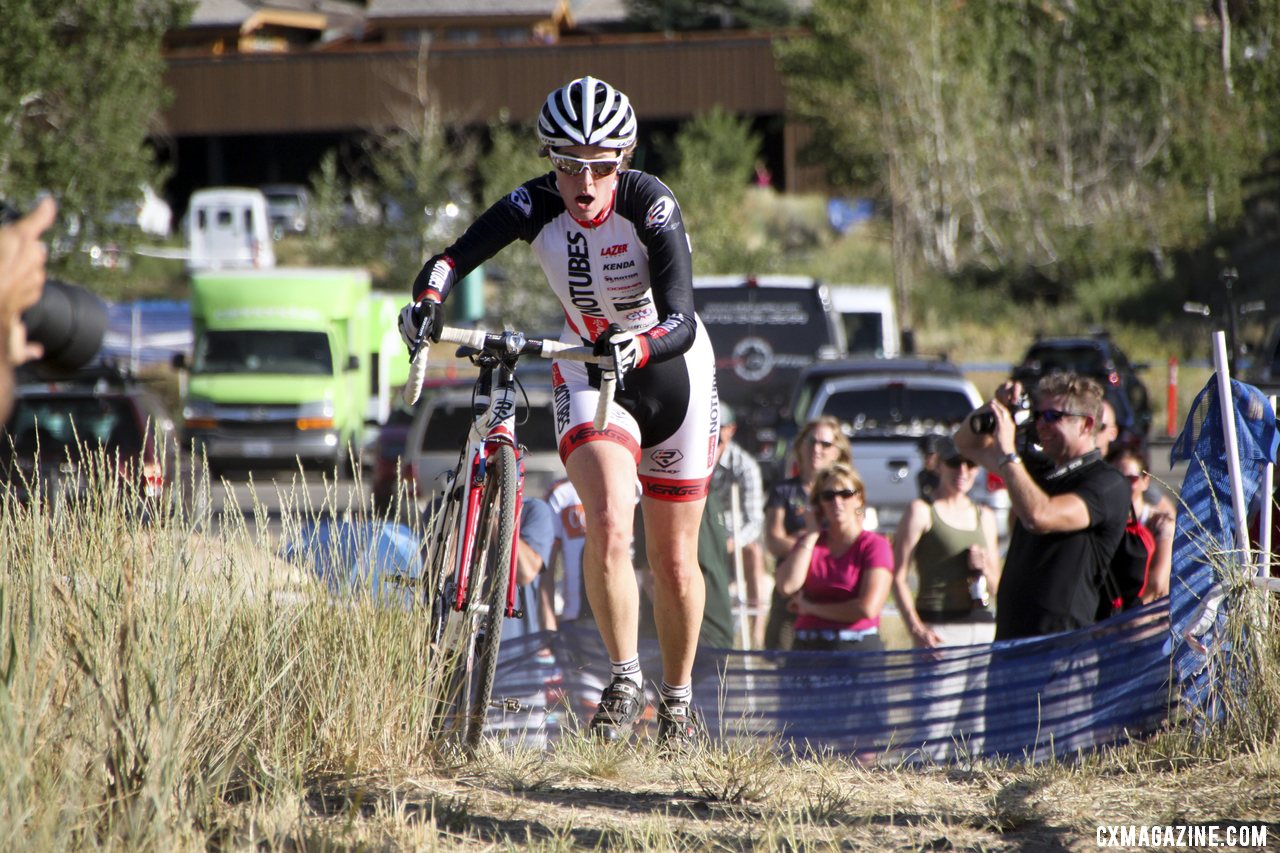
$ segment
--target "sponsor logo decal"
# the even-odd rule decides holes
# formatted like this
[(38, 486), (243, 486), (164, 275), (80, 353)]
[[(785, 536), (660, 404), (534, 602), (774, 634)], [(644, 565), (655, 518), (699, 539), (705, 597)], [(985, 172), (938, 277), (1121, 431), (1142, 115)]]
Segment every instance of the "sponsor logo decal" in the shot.
[(491, 409), (492, 414), (488, 426), (491, 428), (498, 427), (505, 421), (513, 416), (515, 411), (515, 401), (512, 397), (504, 395), (504, 396), (494, 400)]
[(526, 218), (532, 215), (532, 201), (527, 189), (523, 187), (520, 187), (509, 194), (509, 201), (519, 209), (520, 209)]
[(659, 480), (649, 480), (644, 483), (644, 490), (648, 495), (674, 500), (692, 500), (703, 496), (706, 492), (705, 484), (699, 485), (693, 485), (673, 483), (669, 484)]
[(600, 255), (603, 257), (610, 257), (624, 254), (627, 250), (628, 244), (624, 243), (608, 247), (602, 249)]
[(557, 434), (568, 428), (570, 416), (570, 390), (553, 366), (553, 399), (555, 423)]
[(654, 202), (646, 214), (645, 227), (653, 229), (662, 229), (670, 222), (675, 210), (675, 201), (669, 196), (663, 196)]
[(732, 352), (732, 360), (734, 373), (743, 380), (750, 382), (760, 381), (770, 374), (774, 365), (774, 351), (768, 342), (758, 337), (746, 337), (736, 343)]
[(659, 449), (650, 454), (650, 458), (659, 468), (668, 469), (674, 466), (684, 458), (682, 453), (677, 449)]
[(618, 262), (602, 264), (602, 269), (608, 271), (616, 271), (634, 268), (637, 263), (633, 260), (628, 259), (628, 260)]
[(586, 317), (594, 317), (601, 318), (605, 316), (598, 298), (594, 295), (589, 250), (585, 235), (580, 232), (570, 232), (566, 234), (567, 258), (567, 276), (570, 300), (574, 307)]

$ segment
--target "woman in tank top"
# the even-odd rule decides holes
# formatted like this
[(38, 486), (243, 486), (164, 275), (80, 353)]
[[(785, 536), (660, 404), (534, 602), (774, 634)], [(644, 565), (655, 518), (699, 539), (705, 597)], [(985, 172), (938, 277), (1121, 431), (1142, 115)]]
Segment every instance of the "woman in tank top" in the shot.
[[(940, 481), (934, 489), (932, 503), (918, 499), (913, 501), (900, 523), (894, 538), (895, 568), (893, 588), (900, 613), (917, 648), (993, 642), (995, 629), (992, 607), (1000, 576), (995, 519), (991, 509), (976, 504), (968, 497), (979, 471), (975, 463), (962, 457), (951, 438), (943, 438), (938, 445), (941, 460)], [(917, 592), (913, 600), (908, 583), (908, 572), (914, 564), (918, 579)]]

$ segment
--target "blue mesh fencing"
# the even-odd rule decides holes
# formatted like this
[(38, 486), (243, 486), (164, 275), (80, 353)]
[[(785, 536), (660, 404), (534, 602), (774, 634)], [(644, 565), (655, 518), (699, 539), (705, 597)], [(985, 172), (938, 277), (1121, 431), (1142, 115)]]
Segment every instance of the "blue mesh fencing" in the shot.
[[(775, 737), (804, 749), (912, 762), (1000, 756), (1037, 761), (1064, 756), (1153, 731), (1166, 719), (1170, 707), (1169, 660), (1163, 649), (1169, 628), (1167, 607), (1158, 602), (1088, 629), (1047, 637), (943, 649), (864, 653), (699, 651), (694, 682), (696, 701), (713, 737), (750, 736)], [(519, 700), (525, 706), (518, 712), (491, 711), (490, 732), (530, 742), (550, 741), (588, 721), (608, 674), (608, 657), (593, 625), (568, 625), (559, 632), (528, 635), (503, 643), (494, 696)], [(641, 646), (642, 665), (651, 679), (662, 671), (656, 641)]]
[[(1209, 706), (1215, 688), (1210, 661), (1229, 652), (1224, 631), (1233, 596), (1248, 588), (1238, 584), (1242, 574), (1250, 570), (1242, 564), (1244, 544), (1238, 541), (1216, 374), (1194, 400), (1182, 431), (1170, 452), (1171, 463), (1189, 462), (1182, 486), (1173, 548), (1170, 604), (1171, 620), (1170, 648), (1178, 687), (1185, 705), (1210, 717), (1217, 715)], [(1277, 441), (1275, 413), (1259, 389), (1234, 380), (1230, 382), (1245, 504), (1249, 508), (1259, 503), (1265, 463), (1275, 460)]]

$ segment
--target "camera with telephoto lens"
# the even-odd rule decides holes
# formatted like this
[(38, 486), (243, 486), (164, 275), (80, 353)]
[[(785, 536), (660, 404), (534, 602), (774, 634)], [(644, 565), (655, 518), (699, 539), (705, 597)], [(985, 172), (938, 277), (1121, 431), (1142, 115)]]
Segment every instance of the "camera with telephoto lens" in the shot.
[[(993, 401), (970, 414), (968, 423), (971, 431), (978, 435), (988, 435), (994, 433), (996, 426), (996, 416), (991, 406), (1004, 404)], [(1011, 409), (1017, 427), (1021, 428), (1030, 421), (1031, 402), (1028, 396), (1024, 394), (1015, 401)]]
[[(102, 299), (84, 288), (53, 279), (47, 279), (39, 300), (21, 315), (28, 339), (43, 346), (44, 354), (35, 364), (57, 371), (73, 371), (89, 363), (101, 348), (107, 325), (107, 307)], [(8, 202), (0, 201), (0, 227), (22, 218), (22, 212)]]

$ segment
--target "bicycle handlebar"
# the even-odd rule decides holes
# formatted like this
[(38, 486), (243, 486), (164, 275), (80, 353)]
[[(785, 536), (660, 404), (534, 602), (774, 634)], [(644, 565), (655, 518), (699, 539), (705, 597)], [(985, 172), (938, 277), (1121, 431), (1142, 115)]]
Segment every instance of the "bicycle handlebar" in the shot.
[[(553, 340), (526, 339), (524, 345), (517, 350), (518, 354), (585, 362), (599, 363), (603, 358), (595, 355), (591, 347), (569, 344)], [(487, 349), (496, 350), (505, 336), (476, 329), (445, 327), (440, 330), (439, 340), (481, 350)], [(412, 358), (408, 379), (402, 391), (402, 398), (411, 408), (419, 399), (426, 375), (430, 342), (423, 338), (419, 342)], [(602, 431), (608, 426), (608, 410), (614, 398), (616, 377), (613, 371), (601, 371), (600, 392), (597, 408), (593, 422), (595, 429)]]

